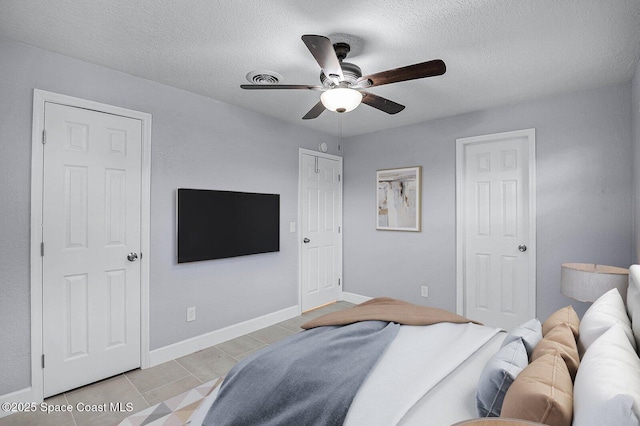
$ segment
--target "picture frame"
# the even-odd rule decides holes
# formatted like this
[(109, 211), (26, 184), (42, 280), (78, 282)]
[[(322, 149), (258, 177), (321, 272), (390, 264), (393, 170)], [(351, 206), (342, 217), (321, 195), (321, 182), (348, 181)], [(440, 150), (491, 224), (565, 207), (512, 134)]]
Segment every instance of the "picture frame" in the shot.
[(376, 175), (376, 199), (377, 203), (376, 222), (376, 230), (383, 230), (402, 231), (421, 232), (421, 166), (377, 170)]

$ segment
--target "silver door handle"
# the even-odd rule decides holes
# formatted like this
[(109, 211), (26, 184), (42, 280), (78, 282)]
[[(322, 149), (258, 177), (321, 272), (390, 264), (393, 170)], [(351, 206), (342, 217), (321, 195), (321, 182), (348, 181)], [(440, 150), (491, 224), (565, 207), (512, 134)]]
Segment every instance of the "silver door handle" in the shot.
[(304, 243), (306, 244), (310, 242), (310, 239), (306, 238), (304, 238), (303, 240), (303, 244)]
[(525, 252), (527, 250), (527, 246), (523, 244), (518, 246), (518, 250), (521, 252)]
[(132, 252), (127, 255), (127, 260), (131, 262), (133, 262), (137, 260), (138, 258), (138, 254), (133, 252)]

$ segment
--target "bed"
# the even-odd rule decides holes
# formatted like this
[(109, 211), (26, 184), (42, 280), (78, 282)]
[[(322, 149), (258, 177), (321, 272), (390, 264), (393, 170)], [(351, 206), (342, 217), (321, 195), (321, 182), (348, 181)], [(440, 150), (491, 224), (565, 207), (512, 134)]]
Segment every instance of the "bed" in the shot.
[[(254, 424), (418, 425), (491, 424), (491, 419), (479, 420), (495, 407), (481, 407), (483, 398), (491, 404), (502, 403), (502, 416), (521, 420), (497, 419), (495, 425), (538, 424), (589, 426), (599, 424), (638, 425), (640, 417), (640, 362), (636, 351), (640, 334), (640, 266), (634, 264), (630, 269), (626, 306), (618, 293), (609, 292), (591, 306), (581, 321), (570, 306), (560, 310), (542, 322), (534, 319), (509, 332), (481, 325), (450, 313), (423, 311), (424, 308), (387, 298), (376, 299), (352, 309), (326, 315), (307, 324), (308, 330), (291, 337), (293, 347), (286, 342), (271, 349), (275, 360), (288, 359), (296, 353), (326, 353), (315, 349), (305, 336), (326, 335), (314, 338), (328, 352), (335, 355), (329, 362), (346, 366), (344, 371), (333, 372), (338, 376), (326, 378), (330, 382), (363, 364), (366, 372), (340, 383), (333, 391), (323, 391), (309, 366), (281, 365), (259, 352), (239, 363), (223, 382), (208, 395), (190, 419), (189, 425), (214, 424), (250, 424), (246, 417), (235, 421), (225, 410), (225, 406), (242, 414), (258, 405), (254, 420), (264, 413), (279, 411), (283, 404), (276, 398), (290, 386), (301, 398), (291, 404), (311, 417), (313, 421), (282, 417), (265, 414), (265, 421), (256, 420)], [(367, 350), (334, 354), (333, 341), (349, 342), (345, 334), (356, 324), (367, 333), (367, 338), (357, 337)], [(524, 364), (517, 368), (498, 356), (511, 346), (525, 349)], [(292, 372), (302, 368), (293, 379), (262, 384), (264, 376), (279, 375), (278, 370)], [(395, 305), (402, 318), (380, 316), (380, 303)], [(499, 388), (500, 396), (483, 396), (483, 383)], [(388, 343), (380, 344), (365, 339), (385, 333)], [(494, 373), (490, 366), (496, 365), (498, 359), (500, 381), (485, 378)], [(329, 410), (338, 399), (338, 417), (317, 408), (324, 406)], [(298, 402), (315, 398), (320, 405), (305, 407)], [(247, 388), (262, 388), (262, 395), (244, 394)], [(360, 352), (377, 352), (371, 359), (360, 358)], [(352, 397), (347, 388), (352, 381), (356, 382)], [(256, 370), (252, 376), (243, 377), (243, 370)], [(331, 376), (330, 370), (320, 370), (319, 375)]]

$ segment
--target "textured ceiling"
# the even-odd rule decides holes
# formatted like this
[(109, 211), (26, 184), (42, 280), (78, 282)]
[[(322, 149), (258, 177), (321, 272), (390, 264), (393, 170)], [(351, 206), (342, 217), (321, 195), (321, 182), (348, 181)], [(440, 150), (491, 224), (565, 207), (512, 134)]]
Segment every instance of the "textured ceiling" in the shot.
[[(118, 0), (100, 1), (74, 0), (0, 0), (0, 36), (179, 88), (325, 132), (350, 136), (517, 102), (541, 96), (630, 80), (640, 53), (640, 0), (324, 0), (320, 1), (294, 0)], [(238, 85), (247, 83), (245, 76), (253, 70), (272, 70), (282, 75), (284, 84), (319, 84), (319, 67), (299, 37), (304, 34), (318, 34), (353, 44), (348, 59), (368, 74), (438, 58), (447, 64), (446, 75), (373, 88), (369, 91), (407, 106), (399, 115), (388, 115), (365, 105), (342, 115), (325, 111), (318, 119), (305, 121), (300, 119), (319, 99), (319, 91), (243, 91)]]

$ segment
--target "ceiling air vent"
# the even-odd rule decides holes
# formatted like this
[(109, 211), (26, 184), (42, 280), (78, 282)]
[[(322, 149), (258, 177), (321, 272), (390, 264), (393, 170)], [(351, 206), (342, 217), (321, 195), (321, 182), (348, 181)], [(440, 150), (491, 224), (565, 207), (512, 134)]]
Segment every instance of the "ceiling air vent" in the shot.
[(257, 70), (251, 72), (247, 74), (246, 78), (250, 83), (255, 84), (263, 84), (267, 85), (270, 84), (277, 84), (281, 81), (283, 77), (279, 74), (275, 72), (271, 71), (263, 70)]

